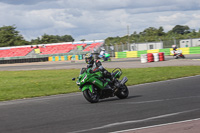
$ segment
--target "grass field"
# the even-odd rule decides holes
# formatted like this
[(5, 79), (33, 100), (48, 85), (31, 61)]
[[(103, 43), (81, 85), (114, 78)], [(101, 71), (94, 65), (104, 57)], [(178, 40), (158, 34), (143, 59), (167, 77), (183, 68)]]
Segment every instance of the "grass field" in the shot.
[[(68, 93), (75, 92), (79, 91), (78, 87), (74, 81), (70, 80), (74, 77), (78, 77), (80, 69), (66, 69), (64, 70), (45, 70), (23, 71), (0, 71), (0, 101), (3, 101), (17, 99), (28, 98), (42, 96), (46, 96), (51, 95)], [(123, 73), (122, 77), (127, 76), (129, 80), (126, 85), (132, 85), (159, 81), (176, 78), (196, 75), (200, 75), (200, 66), (181, 66), (179, 67), (165, 67), (143, 68), (122, 69)], [(110, 71), (113, 69), (107, 69)]]

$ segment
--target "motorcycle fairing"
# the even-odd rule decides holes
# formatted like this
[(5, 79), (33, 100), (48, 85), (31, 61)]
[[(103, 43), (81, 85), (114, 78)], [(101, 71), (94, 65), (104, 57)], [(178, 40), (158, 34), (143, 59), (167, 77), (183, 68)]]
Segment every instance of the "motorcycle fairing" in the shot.
[(89, 89), (91, 93), (93, 92), (92, 85), (90, 84), (86, 85), (84, 85), (82, 89), (82, 92), (86, 90), (87, 89)]

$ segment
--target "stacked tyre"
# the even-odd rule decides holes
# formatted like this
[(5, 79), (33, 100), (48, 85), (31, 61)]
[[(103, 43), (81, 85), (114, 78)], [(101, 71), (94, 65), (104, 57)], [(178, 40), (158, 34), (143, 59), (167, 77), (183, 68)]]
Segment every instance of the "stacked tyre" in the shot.
[(141, 63), (147, 63), (147, 54), (141, 54)]
[(156, 62), (160, 61), (159, 60), (159, 54), (157, 53), (153, 53), (155, 63)]
[(160, 52), (159, 55), (159, 59), (160, 61), (164, 61), (165, 60), (164, 53), (165, 52)]
[(152, 53), (148, 53), (147, 56), (148, 63), (149, 62), (154, 62), (154, 57)]

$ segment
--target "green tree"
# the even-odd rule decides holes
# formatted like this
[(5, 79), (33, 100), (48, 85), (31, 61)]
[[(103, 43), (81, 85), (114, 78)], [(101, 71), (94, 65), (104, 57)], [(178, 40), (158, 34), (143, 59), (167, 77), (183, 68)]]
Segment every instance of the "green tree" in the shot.
[[(132, 33), (129, 37), (130, 41), (128, 42), (133, 43), (142, 43), (146, 42), (163, 41), (169, 41), (171, 46), (171, 44), (170, 40), (177, 39), (175, 40), (182, 39), (192, 38), (196, 38), (200, 37), (200, 29), (197, 33), (194, 29), (193, 31), (187, 26), (176, 25), (174, 28), (166, 33), (164, 31), (163, 27), (161, 26), (158, 28), (151, 27), (147, 28), (143, 31), (138, 33), (136, 31)], [(124, 44), (127, 42), (128, 38), (127, 36), (122, 36), (124, 37), (110, 37), (106, 38), (105, 43), (107, 45), (111, 44), (109, 43), (120, 45), (121, 43), (125, 43)]]
[(0, 27), (0, 47), (13, 46), (24, 45), (28, 45), (29, 43), (29, 42), (24, 40), (23, 36), (19, 34), (19, 31), (17, 31), (15, 26), (2, 26), (4, 27)]
[(181, 34), (190, 33), (189, 30), (190, 28), (188, 26), (176, 25), (172, 30), (173, 33)]
[(166, 34), (165, 33), (163, 27), (159, 27), (158, 32), (157, 30), (158, 33), (157, 34), (158, 36), (162, 36)]
[(74, 40), (71, 35), (57, 36), (59, 35), (52, 35), (44, 34), (40, 39), (39, 37), (36, 39), (31, 40), (31, 43), (34, 44), (43, 44), (52, 43), (67, 42), (73, 42)]
[(86, 41), (86, 39), (82, 39), (79, 41)]

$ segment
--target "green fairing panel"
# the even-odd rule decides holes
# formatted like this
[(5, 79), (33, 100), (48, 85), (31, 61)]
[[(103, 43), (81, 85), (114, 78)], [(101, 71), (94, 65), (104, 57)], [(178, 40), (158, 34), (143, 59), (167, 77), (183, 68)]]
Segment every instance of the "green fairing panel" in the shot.
[(104, 77), (103, 76), (102, 72), (99, 71), (99, 72), (94, 73), (96, 74), (100, 77)]
[(86, 90), (87, 89), (89, 89), (91, 93), (92, 91), (92, 85), (84, 85), (82, 89), (82, 92)]
[(121, 72), (119, 71), (115, 76), (115, 78), (119, 78), (121, 76)]
[[(104, 83), (103, 85), (103, 82), (98, 79), (94, 77), (92, 78), (90, 78), (89, 82), (93, 84), (97, 87), (101, 89), (103, 89), (105, 85)], [(106, 85), (107, 85), (108, 84), (106, 84)]]

